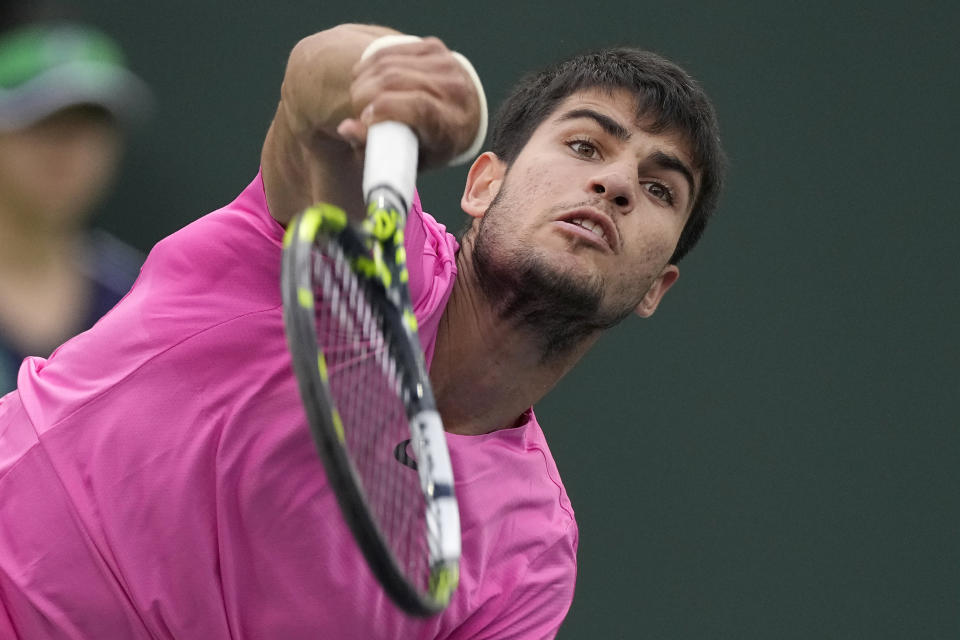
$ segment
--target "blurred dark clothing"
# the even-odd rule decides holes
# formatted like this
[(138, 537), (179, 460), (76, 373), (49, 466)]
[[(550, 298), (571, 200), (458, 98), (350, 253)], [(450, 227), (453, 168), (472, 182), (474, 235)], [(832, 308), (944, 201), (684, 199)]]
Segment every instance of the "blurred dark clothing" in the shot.
[[(139, 251), (102, 230), (93, 230), (88, 235), (88, 245), (85, 260), (87, 276), (92, 286), (86, 314), (75, 327), (74, 335), (90, 328), (126, 294), (138, 276), (144, 257)], [(16, 388), (18, 370), (23, 359), (27, 356), (48, 356), (48, 353), (24, 353), (6, 337), (0, 324), (0, 396)], [(64, 336), (65, 340), (73, 336)]]

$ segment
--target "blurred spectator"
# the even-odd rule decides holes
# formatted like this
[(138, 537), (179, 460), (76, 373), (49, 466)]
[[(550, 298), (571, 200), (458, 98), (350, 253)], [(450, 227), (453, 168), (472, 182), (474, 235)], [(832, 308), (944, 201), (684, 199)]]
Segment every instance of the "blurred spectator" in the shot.
[(0, 27), (0, 396), (15, 387), (18, 365), (26, 355), (47, 356), (60, 343), (91, 326), (127, 292), (139, 270), (142, 255), (104, 232), (90, 230), (89, 219), (114, 179), (129, 125), (143, 118), (151, 103), (148, 87), (125, 67), (120, 49), (108, 36), (90, 27), (76, 24), (15, 21), (6, 16)]

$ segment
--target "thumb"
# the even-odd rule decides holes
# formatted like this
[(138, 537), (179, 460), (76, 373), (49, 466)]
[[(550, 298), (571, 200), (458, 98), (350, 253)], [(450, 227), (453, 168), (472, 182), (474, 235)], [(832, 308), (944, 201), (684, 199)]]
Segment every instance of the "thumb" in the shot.
[(364, 123), (357, 119), (345, 119), (337, 126), (336, 133), (355, 149), (362, 147), (365, 143), (367, 132), (367, 127)]

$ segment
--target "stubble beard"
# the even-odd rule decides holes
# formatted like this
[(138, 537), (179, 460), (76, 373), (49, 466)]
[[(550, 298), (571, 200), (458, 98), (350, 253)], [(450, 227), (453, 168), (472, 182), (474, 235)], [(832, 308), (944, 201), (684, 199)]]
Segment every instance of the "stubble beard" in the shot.
[(514, 252), (506, 251), (503, 234), (510, 232), (508, 222), (512, 209), (504, 186), (488, 208), (474, 235), (471, 261), (480, 289), (501, 320), (524, 329), (538, 342), (542, 362), (552, 361), (570, 352), (585, 339), (617, 324), (629, 315), (634, 308), (604, 309), (605, 285), (601, 275), (587, 275), (552, 265), (541, 249), (530, 247)]

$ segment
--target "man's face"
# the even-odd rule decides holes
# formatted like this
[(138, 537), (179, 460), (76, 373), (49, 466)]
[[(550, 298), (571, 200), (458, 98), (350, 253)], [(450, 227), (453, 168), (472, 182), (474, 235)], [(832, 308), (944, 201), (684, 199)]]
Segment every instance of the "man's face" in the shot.
[(0, 197), (5, 209), (26, 217), (21, 222), (57, 229), (77, 224), (84, 219), (109, 185), (114, 175), (121, 151), (120, 133), (100, 111), (86, 108), (73, 108), (58, 112), (24, 130), (0, 133)]
[(691, 210), (698, 178), (685, 146), (677, 136), (648, 133), (636, 119), (636, 100), (626, 91), (609, 92), (593, 90), (572, 94), (537, 128), (504, 177), (496, 197), (479, 222), (477, 242), (483, 260), (504, 264), (521, 256), (527, 265), (533, 263), (545, 282), (555, 282), (566, 291), (579, 290), (585, 305), (595, 298), (595, 318), (599, 327), (611, 325), (634, 311), (643, 316), (652, 314), (660, 299), (679, 274), (675, 266), (668, 264)]

